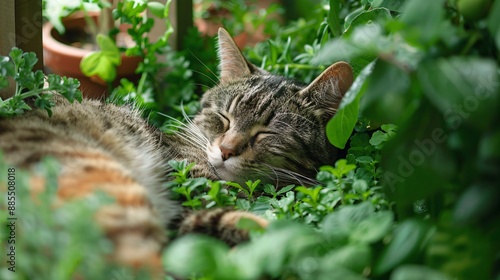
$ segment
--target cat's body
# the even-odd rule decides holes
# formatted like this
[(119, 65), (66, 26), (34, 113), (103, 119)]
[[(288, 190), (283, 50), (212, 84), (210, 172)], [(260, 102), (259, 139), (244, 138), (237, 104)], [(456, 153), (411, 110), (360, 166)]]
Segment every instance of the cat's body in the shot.
[[(116, 203), (100, 210), (96, 218), (115, 245), (115, 259), (132, 265), (157, 264), (160, 250), (167, 243), (164, 231), (167, 224), (180, 213), (180, 207), (169, 199), (163, 184), (168, 178), (168, 160), (184, 160), (197, 163), (191, 175), (239, 182), (258, 179), (279, 185), (296, 184), (312, 184), (318, 166), (332, 163), (336, 156), (336, 150), (328, 144), (325, 133), (326, 123), (333, 115), (342, 97), (352, 82), (352, 70), (346, 63), (334, 64), (308, 86), (266, 73), (247, 62), (242, 56), (227, 32), (220, 30), (219, 35), (221, 66), (221, 84), (204, 94), (201, 112), (174, 134), (164, 134), (141, 118), (137, 110), (89, 100), (73, 104), (55, 95), (56, 105), (50, 118), (43, 110), (33, 110), (19, 117), (0, 120), (0, 147), (7, 161), (16, 166), (30, 168), (45, 156), (52, 156), (60, 161), (62, 168), (58, 182), (58, 198), (62, 201), (93, 194), (97, 189), (106, 191), (116, 198)], [(234, 227), (238, 219), (249, 216), (264, 226), (266, 221), (247, 213), (220, 209), (186, 218), (182, 231), (202, 231), (207, 227), (213, 227), (216, 234), (230, 243), (236, 243), (245, 236)], [(43, 187), (43, 179), (33, 176), (33, 189), (40, 191)]]

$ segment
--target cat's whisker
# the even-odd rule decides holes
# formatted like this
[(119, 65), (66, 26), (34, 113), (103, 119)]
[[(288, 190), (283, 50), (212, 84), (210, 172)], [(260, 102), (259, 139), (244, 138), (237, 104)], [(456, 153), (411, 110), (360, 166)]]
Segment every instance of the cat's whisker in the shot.
[[(256, 177), (260, 178), (267, 177), (269, 178), (271, 182), (275, 183), (275, 185), (279, 185), (279, 177), (277, 173), (271, 168), (269, 166), (269, 170), (270, 170), (273, 172), (274, 176), (273, 176), (267, 172), (259, 168), (254, 167), (254, 168), (251, 169), (255, 172)], [(266, 181), (264, 180), (263, 180), (264, 182)]]
[(286, 169), (271, 166), (266, 164), (266, 166), (275, 172), (278, 178), (285, 182), (296, 183), (298, 182), (300, 186), (301, 185), (306, 186), (317, 185), (318, 183), (316, 180), (300, 174)]
[[(209, 145), (209, 141), (203, 134), (199, 128), (189, 117), (183, 109), (182, 111), (183, 117), (187, 123), (181, 121), (177, 119), (164, 114), (160, 114), (173, 121), (173, 122), (167, 125), (168, 131), (176, 134), (186, 141), (194, 146), (199, 148), (203, 150)], [(168, 128), (172, 126), (172, 129)]]
[(205, 136), (201, 130), (189, 117), (184, 110), (182, 112), (184, 117), (188, 124), (186, 127), (187, 131), (188, 131), (193, 134), (196, 138), (202, 141), (205, 145), (209, 145), (210, 143), (209, 139)]
[[(220, 82), (220, 80), (218, 76), (202, 61), (189, 49), (188, 50), (195, 59), (199, 62), (211, 73), (212, 73), (216, 80), (211, 79), (208, 75), (205, 75), (206, 77), (210, 79), (216, 84)], [(204, 74), (202, 73), (200, 72), (200, 74)]]
[[(215, 84), (216, 84), (220, 81), (218, 80), (216, 80), (211, 77), (208, 75), (200, 71), (194, 70), (192, 70), (192, 71), (201, 75), (207, 78)], [(214, 73), (212, 72), (211, 72), (212, 74)], [(199, 85), (201, 85), (200, 83)]]

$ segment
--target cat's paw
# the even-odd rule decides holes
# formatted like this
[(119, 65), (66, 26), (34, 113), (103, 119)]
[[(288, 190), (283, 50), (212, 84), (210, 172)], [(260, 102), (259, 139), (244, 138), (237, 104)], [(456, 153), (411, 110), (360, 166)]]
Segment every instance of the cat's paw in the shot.
[(257, 227), (264, 228), (270, 223), (263, 218), (248, 212), (224, 208), (218, 208), (216, 209), (212, 209), (194, 212), (187, 216), (183, 221), (179, 229), (179, 234), (181, 235), (189, 233), (199, 233), (209, 235), (221, 240), (232, 246), (236, 245), (249, 239), (249, 231), (239, 226), (240, 222), (244, 219), (248, 220)]

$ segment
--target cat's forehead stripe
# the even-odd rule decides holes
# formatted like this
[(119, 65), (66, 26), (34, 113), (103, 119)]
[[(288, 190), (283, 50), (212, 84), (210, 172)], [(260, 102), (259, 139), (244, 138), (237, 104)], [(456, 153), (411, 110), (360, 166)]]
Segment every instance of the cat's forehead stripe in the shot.
[(240, 101), (240, 100), (242, 96), (240, 95), (236, 95), (232, 100), (232, 101), (228, 103), (229, 105), (226, 109), (228, 113), (232, 113), (231, 114), (234, 112), (235, 108)]

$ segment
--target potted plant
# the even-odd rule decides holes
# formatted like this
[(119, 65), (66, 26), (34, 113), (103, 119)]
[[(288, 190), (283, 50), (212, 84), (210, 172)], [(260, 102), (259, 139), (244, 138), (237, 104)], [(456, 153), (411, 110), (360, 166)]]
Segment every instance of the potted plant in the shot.
[(194, 0), (195, 19), (194, 23), (201, 33), (205, 35), (212, 36), (216, 34), (219, 27), (229, 28), (230, 34), (234, 34), (233, 38), (240, 49), (246, 46), (252, 46), (259, 42), (264, 41), (267, 36), (264, 27), (271, 28), (273, 24), (278, 24), (281, 20), (279, 15), (280, 11), (280, 0), (220, 0), (212, 1)]
[(150, 31), (154, 21), (147, 16), (146, 10), (150, 10), (153, 15), (164, 18), (168, 12), (168, 6), (157, 2), (125, 0), (121, 1), (95, 0), (45, 0), (44, 14), (48, 21), (44, 24), (43, 31), (44, 65), (54, 73), (79, 79), (84, 96), (91, 98), (101, 98), (108, 93), (108, 89), (118, 84), (121, 78), (125, 78), (131, 81), (135, 81), (141, 76), (136, 70), (145, 57), (153, 55), (158, 48), (166, 44), (167, 33), (157, 41), (158, 46), (151, 46), (150, 42), (144, 39), (143, 34)]

